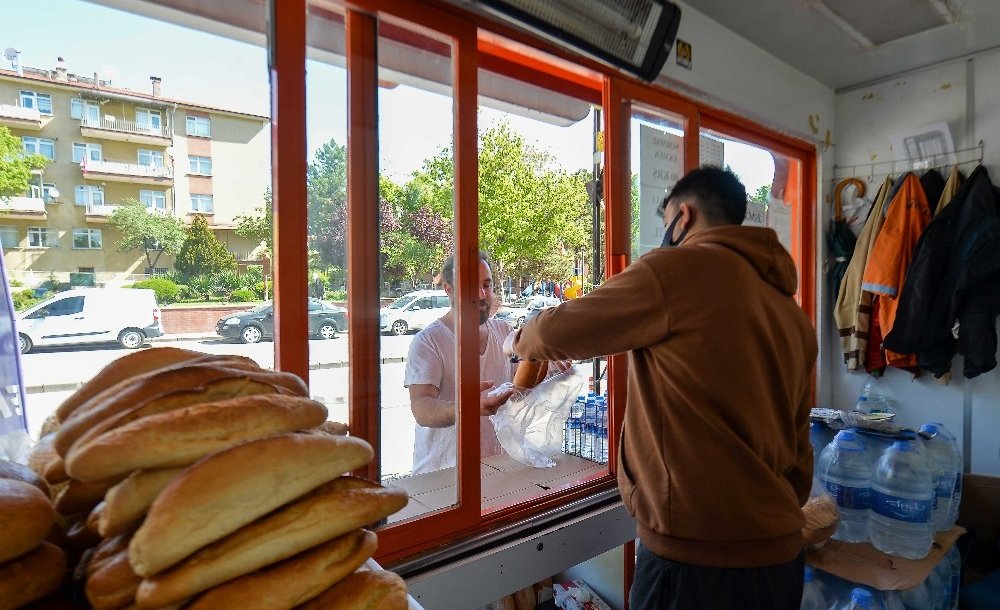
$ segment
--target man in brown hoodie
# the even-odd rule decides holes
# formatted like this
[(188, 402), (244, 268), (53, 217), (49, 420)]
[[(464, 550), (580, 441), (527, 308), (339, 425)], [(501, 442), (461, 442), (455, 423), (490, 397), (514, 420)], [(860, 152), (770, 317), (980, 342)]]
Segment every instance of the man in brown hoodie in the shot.
[(815, 330), (793, 298), (798, 281), (793, 261), (770, 228), (741, 227), (746, 207), (746, 189), (732, 173), (708, 166), (689, 173), (678, 182), (660, 207), (666, 225), (663, 246), (650, 252), (586, 296), (544, 311), (507, 339), (505, 350), (527, 360), (582, 359), (625, 352), (629, 354), (627, 401), (617, 472), (622, 501), (638, 523), (639, 550), (630, 600), (630, 609), (799, 609), (803, 583), (802, 506), (808, 498), (813, 468), (809, 435), (810, 383), (817, 351)]

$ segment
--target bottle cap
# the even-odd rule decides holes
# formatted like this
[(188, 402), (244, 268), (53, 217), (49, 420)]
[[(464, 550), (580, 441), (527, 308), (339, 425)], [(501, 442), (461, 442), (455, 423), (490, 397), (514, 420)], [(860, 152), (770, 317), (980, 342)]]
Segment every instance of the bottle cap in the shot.
[(862, 395), (858, 397), (859, 402), (862, 401), (867, 401), (868, 399), (868, 397), (864, 395)]
[(811, 582), (814, 578), (814, 572), (812, 567), (806, 564), (804, 574), (804, 582)]
[(860, 605), (865, 608), (872, 608), (873, 597), (871, 592), (863, 588), (856, 588), (852, 590), (851, 598), (853, 603)]
[(938, 433), (938, 428), (934, 423), (929, 423), (921, 426), (918, 432), (933, 436)]

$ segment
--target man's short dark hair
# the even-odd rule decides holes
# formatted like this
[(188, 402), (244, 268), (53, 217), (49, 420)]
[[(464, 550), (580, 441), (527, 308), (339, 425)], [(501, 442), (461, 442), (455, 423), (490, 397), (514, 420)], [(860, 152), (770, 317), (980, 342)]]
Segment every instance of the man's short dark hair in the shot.
[[(446, 259), (442, 267), (441, 274), (442, 282), (447, 284), (454, 285), (454, 273), (455, 261), (454, 254), (450, 254)], [(489, 258), (489, 256), (484, 250), (479, 250), (479, 259), (492, 268)]]
[(662, 216), (669, 200), (686, 200), (694, 204), (706, 217), (711, 225), (739, 225), (743, 223), (746, 214), (747, 202), (747, 194), (744, 186), (733, 172), (713, 166), (704, 166), (690, 172), (680, 179), (659, 206), (658, 213)]

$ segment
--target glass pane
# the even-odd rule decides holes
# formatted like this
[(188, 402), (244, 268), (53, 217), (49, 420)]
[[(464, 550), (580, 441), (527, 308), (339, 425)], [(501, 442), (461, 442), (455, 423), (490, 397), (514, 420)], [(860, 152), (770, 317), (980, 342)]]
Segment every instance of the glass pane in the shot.
[[(631, 225), (632, 261), (637, 259), (652, 249), (660, 246), (663, 240), (663, 223), (659, 213), (659, 207), (667, 193), (684, 173), (684, 119), (680, 116), (635, 104), (631, 120), (631, 183), (632, 205)], [(705, 163), (712, 163), (713, 159), (706, 159)]]
[(456, 348), (450, 296), (452, 276), (441, 271), (454, 243), (454, 188), (452, 68), (452, 48), (449, 40), (408, 26), (380, 21), (378, 38), (379, 78), (378, 100), (380, 205), (381, 309), (381, 474), (383, 481), (393, 481), (411, 493), (409, 506), (389, 519), (396, 521), (454, 505), (457, 499)]
[[(270, 99), (265, 48), (210, 33), (140, 16), (141, 6), (131, 13), (80, 0), (65, 0), (55, 12), (49, 3), (19, 3), (6, 7), (5, 19), (20, 23), (19, 32), (35, 43), (32, 58), (50, 58), (25, 67), (25, 78), (0, 85), (0, 97), (12, 101), (21, 87), (37, 91), (36, 105), (55, 111), (40, 131), (13, 130), (16, 136), (29, 135), (37, 151), (55, 158), (33, 182), (55, 185), (62, 201), (80, 205), (48, 206), (45, 219), (3, 218), (16, 237), (3, 254), (11, 277), (19, 282), (21, 308), (76, 287), (119, 288), (150, 279), (157, 269), (169, 287), (156, 293), (161, 313), (143, 305), (137, 319), (135, 308), (122, 305), (118, 316), (144, 328), (143, 346), (168, 345), (202, 352), (248, 356), (264, 367), (273, 367), (273, 347), (265, 330), (259, 344), (241, 342), (240, 328), (255, 323), (242, 313), (265, 299), (261, 276), (260, 237), (248, 238), (238, 229), (242, 217), (251, 217), (263, 207), (270, 180)], [(22, 357), (29, 431), (37, 439), (44, 421), (74, 389), (117, 359), (138, 353), (118, 342), (122, 327), (89, 327), (59, 329), (30, 336), (33, 349)], [(116, 210), (131, 200), (145, 213), (167, 221), (151, 232), (111, 221)], [(188, 111), (211, 118), (219, 138), (209, 145), (187, 137), (184, 126)], [(217, 262), (194, 256), (186, 265), (177, 254), (188, 238), (212, 243), (220, 255)], [(212, 156), (220, 170), (211, 179), (187, 176), (185, 164), (189, 154)], [(211, 194), (214, 211), (194, 235), (190, 193)], [(243, 24), (264, 22), (264, 4), (254, 4), (240, 15)], [(169, 40), (177, 46), (166, 56), (153, 45), (135, 44), (135, 40)], [(150, 81), (151, 65), (162, 78), (162, 96)], [(69, 63), (55, 66), (56, 56), (64, 56)], [(158, 324), (169, 343), (160, 342)], [(81, 36), (80, 24), (87, 24), (87, 36)], [(83, 319), (72, 322), (89, 323), (86, 307)], [(29, 251), (28, 245), (50, 249)], [(74, 161), (86, 163), (85, 172)]]
[(801, 274), (801, 254), (798, 250), (798, 236), (795, 230), (802, 196), (802, 160), (786, 156), (755, 144), (744, 142), (718, 132), (703, 130), (701, 137), (703, 151), (707, 140), (716, 150), (721, 149), (726, 167), (732, 170), (744, 184), (748, 195), (748, 209), (744, 224), (758, 226), (767, 226), (775, 230), (780, 241), (792, 255)]
[[(493, 281), (492, 316), (483, 326), (484, 335), (500, 344), (512, 330), (530, 322), (539, 312), (592, 289), (603, 277), (602, 208), (595, 179), (594, 155), (595, 131), (600, 130), (600, 111), (586, 101), (485, 70), (480, 70), (479, 151), (479, 198), (480, 246), (490, 257)], [(586, 415), (580, 406), (575, 425), (565, 424), (577, 436), (566, 446), (561, 418), (539, 410), (529, 425), (556, 428), (548, 443), (534, 444), (527, 431), (528, 421), (513, 420), (499, 429), (483, 416), (485, 444), (481, 462), (483, 512), (491, 512), (562, 490), (608, 472), (600, 438), (607, 438), (606, 427), (600, 428), (595, 399)], [(569, 395), (566, 413), (579, 396), (588, 392), (588, 377), (599, 379), (603, 360), (575, 363), (575, 375), (564, 375), (565, 381), (551, 380), (557, 370), (547, 365), (546, 383), (531, 392), (514, 394), (498, 409), (498, 423), (536, 402)], [(512, 382), (516, 369), (530, 362), (490, 370), (484, 361), (481, 380), (497, 386)], [(535, 449), (552, 454), (550, 459), (535, 457)]]

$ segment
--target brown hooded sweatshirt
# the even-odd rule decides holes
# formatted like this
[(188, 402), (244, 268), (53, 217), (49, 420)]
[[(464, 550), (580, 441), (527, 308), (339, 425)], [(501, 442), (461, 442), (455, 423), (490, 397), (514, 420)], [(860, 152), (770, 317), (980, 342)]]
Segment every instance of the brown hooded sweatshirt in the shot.
[(792, 561), (803, 548), (801, 507), (809, 496), (813, 466), (809, 432), (811, 374), (817, 354), (816, 334), (807, 316), (792, 299), (797, 283), (794, 263), (771, 229), (727, 225), (698, 232), (678, 247), (653, 250), (586, 296), (543, 311), (521, 330), (513, 348), (520, 357), (532, 360), (580, 359), (629, 352), (628, 397), (618, 461), (618, 484), (624, 503), (638, 523), (639, 539), (653, 553), (679, 562), (714, 567), (762, 567)]

